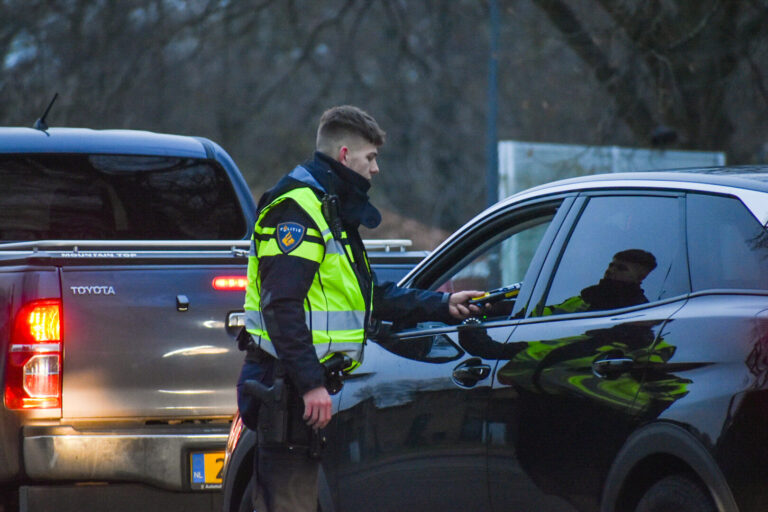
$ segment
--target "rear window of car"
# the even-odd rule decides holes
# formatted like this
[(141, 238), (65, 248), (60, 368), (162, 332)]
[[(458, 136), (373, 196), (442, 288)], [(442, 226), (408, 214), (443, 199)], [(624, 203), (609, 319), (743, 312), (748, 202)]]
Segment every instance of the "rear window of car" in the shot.
[(699, 194), (689, 194), (687, 200), (688, 243), (691, 278), (693, 291), (700, 291), (710, 289), (753, 289), (768, 290), (768, 237), (764, 228), (739, 200), (728, 197)]
[(24, 241), (54, 239), (97, 240), (227, 240), (243, 238), (247, 231), (246, 222), (226, 171), (210, 161), (191, 158), (156, 156), (64, 154), (0, 155), (0, 241)]

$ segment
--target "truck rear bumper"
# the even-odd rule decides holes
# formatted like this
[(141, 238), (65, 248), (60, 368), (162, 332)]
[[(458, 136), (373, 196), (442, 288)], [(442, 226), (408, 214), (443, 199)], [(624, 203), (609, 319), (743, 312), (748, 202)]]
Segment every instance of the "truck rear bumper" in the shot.
[(163, 512), (181, 510), (188, 512), (219, 512), (222, 508), (221, 493), (188, 493), (166, 491), (134, 484), (83, 486), (76, 485), (52, 486), (24, 486), (19, 489), (19, 512), (80, 512), (84, 511), (95, 512)]
[(178, 429), (168, 426), (149, 433), (147, 428), (127, 430), (83, 431), (70, 427), (26, 427), (23, 433), (23, 458), (27, 476), (35, 480), (63, 482), (102, 482), (125, 481), (142, 483), (174, 491), (190, 491), (190, 452), (224, 450), (228, 431), (228, 424), (221, 424), (214, 427)]

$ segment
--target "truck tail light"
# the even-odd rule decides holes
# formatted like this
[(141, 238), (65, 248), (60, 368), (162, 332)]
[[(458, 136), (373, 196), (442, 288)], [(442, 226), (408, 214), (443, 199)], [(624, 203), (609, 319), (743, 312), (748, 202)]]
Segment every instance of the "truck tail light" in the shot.
[(212, 284), (214, 289), (219, 290), (234, 290), (245, 291), (248, 280), (246, 276), (219, 276), (214, 278)]
[(236, 411), (230, 430), (227, 441), (225, 451), (225, 456), (224, 467), (226, 468), (239, 442), (245, 427), (239, 412)]
[(8, 409), (48, 409), (61, 407), (61, 361), (62, 351), (61, 328), (61, 302), (58, 298), (33, 301), (23, 306), (15, 318), (6, 366), (4, 393), (5, 404)]

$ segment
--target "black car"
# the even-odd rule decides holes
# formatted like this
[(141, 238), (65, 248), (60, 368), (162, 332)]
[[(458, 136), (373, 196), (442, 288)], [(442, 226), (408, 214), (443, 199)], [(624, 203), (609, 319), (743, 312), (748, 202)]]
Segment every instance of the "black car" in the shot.
[[(321, 511), (518, 511), (755, 512), (768, 510), (768, 206), (768, 167), (601, 175), (561, 181), (522, 192), (490, 208), (461, 228), (404, 278), (402, 285), (436, 290), (499, 289), (520, 283), (485, 307), (483, 316), (458, 324), (393, 325), (367, 345), (363, 365), (349, 376), (341, 393), (334, 397), (335, 416), (327, 431), (328, 441), (321, 478)], [(236, 420), (231, 431), (224, 489), (225, 510), (247, 510), (254, 435)]]

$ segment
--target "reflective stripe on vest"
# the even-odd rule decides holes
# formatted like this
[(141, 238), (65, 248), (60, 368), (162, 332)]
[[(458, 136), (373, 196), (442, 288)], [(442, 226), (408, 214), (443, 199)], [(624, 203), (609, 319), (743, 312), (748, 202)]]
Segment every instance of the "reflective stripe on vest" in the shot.
[[(311, 325), (313, 330), (332, 331), (351, 331), (357, 329), (365, 320), (365, 311), (305, 311), (305, 319), (307, 326)], [(260, 311), (254, 311), (250, 310), (246, 312), (246, 328), (249, 330), (266, 330)]]
[[(305, 239), (297, 248), (290, 252), (290, 256), (308, 259), (320, 264), (304, 303), (306, 324), (312, 335), (313, 342), (319, 361), (336, 352), (344, 352), (357, 364), (361, 361), (365, 337), (366, 302), (363, 297), (357, 277), (351, 263), (353, 256), (351, 250), (346, 250), (343, 243), (334, 239), (322, 213), (320, 201), (310, 187), (302, 187), (287, 192), (277, 198), (260, 212), (252, 238), (248, 266), (248, 285), (246, 289), (246, 328), (260, 347), (273, 356), (277, 355), (269, 336), (261, 314), (260, 295), (261, 280), (258, 274), (258, 258), (281, 254), (274, 236), (275, 227), (261, 227), (261, 223), (269, 211), (284, 200), (294, 200), (312, 219), (320, 230), (308, 229), (307, 234), (322, 240), (322, 244)], [(347, 240), (346, 232), (342, 232), (342, 240)]]

